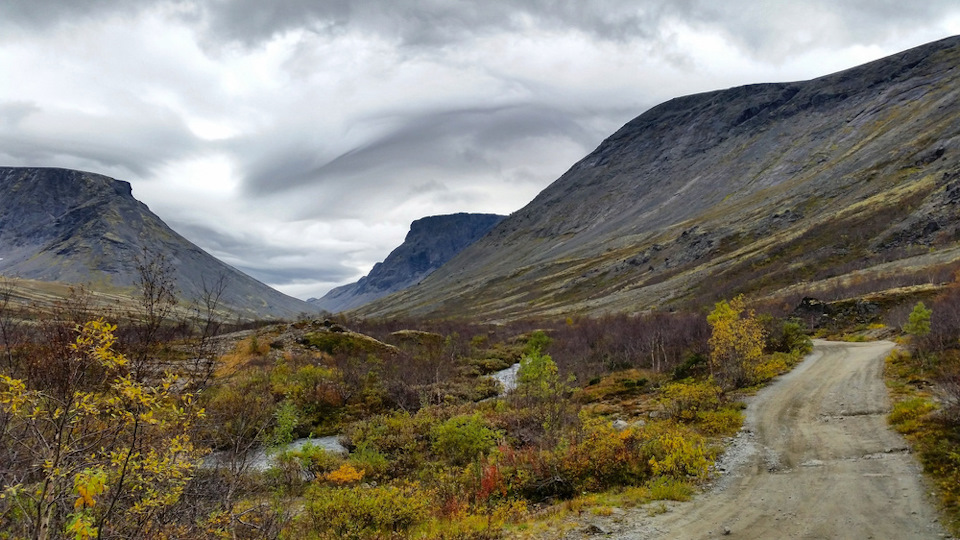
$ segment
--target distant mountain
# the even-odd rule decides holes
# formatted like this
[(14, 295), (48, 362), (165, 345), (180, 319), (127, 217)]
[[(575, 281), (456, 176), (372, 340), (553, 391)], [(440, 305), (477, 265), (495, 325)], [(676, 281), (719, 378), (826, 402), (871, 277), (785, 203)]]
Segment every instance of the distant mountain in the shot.
[(845, 279), (854, 281), (919, 271), (960, 258), (960, 39), (953, 37), (838, 73), (803, 82), (752, 85), (677, 98), (653, 108), (621, 128), (524, 207), (415, 287), (359, 308), (358, 314), (372, 316), (416, 315), (481, 317), (491, 319), (536, 315), (630, 311), (684, 304), (702, 305), (737, 292), (768, 296), (824, 286)]
[(313, 306), (332, 312), (349, 310), (414, 285), (487, 233), (506, 216), (492, 214), (457, 214), (427, 217), (414, 221), (403, 243), (388, 255), (384, 261), (376, 264), (369, 274), (355, 283), (335, 288), (319, 299), (308, 300)]
[(173, 266), (176, 284), (184, 300), (196, 299), (203, 289), (203, 283), (211, 284), (222, 274), (227, 282), (221, 303), (245, 317), (291, 317), (303, 312), (316, 312), (315, 308), (302, 301), (285, 295), (219, 261), (171, 229), (145, 205), (134, 198), (129, 183), (93, 173), (53, 168), (22, 168), (0, 167), (0, 274), (36, 280), (86, 284), (109, 289), (133, 288), (137, 278), (136, 261), (145, 248), (151, 253), (162, 253)]

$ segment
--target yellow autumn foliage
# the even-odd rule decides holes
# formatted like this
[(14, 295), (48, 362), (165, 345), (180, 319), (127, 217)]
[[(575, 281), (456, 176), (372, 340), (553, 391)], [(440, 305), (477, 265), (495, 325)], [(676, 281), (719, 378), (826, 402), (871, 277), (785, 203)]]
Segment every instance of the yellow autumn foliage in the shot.
[(328, 473), (324, 476), (325, 479), (333, 483), (340, 485), (350, 484), (360, 481), (364, 475), (364, 471), (356, 469), (352, 465), (345, 463), (335, 470)]

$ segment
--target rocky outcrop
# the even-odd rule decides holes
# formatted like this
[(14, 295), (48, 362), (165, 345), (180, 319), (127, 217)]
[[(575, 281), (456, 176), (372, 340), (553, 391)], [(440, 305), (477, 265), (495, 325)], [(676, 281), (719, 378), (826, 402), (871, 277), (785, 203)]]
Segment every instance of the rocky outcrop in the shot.
[(802, 281), (812, 282), (896, 259), (953, 246), (960, 238), (960, 214), (957, 209), (960, 162), (960, 37), (953, 37), (838, 73), (803, 82), (752, 85), (676, 98), (651, 109), (621, 128), (524, 207), (416, 287), (363, 307), (359, 313), (374, 316), (409, 315), (510, 317), (639, 310), (685, 303), (699, 305), (736, 293), (771, 294)]
[(384, 261), (376, 264), (369, 274), (355, 283), (333, 289), (322, 298), (307, 300), (313, 305), (330, 312), (339, 312), (355, 308), (416, 284), (484, 235), (505, 217), (500, 215), (460, 213), (456, 214), (427, 217), (414, 221), (403, 243), (388, 255)]
[(175, 284), (182, 298), (188, 301), (200, 296), (205, 282), (209, 288), (222, 274), (226, 284), (221, 303), (243, 317), (293, 317), (304, 312), (316, 312), (315, 308), (302, 301), (285, 295), (219, 261), (171, 229), (144, 204), (134, 198), (129, 183), (93, 173), (53, 168), (21, 168), (1, 167), (0, 172), (0, 274), (28, 279), (85, 284), (113, 290), (132, 290), (137, 280), (137, 258), (144, 254), (162, 254), (173, 267)]

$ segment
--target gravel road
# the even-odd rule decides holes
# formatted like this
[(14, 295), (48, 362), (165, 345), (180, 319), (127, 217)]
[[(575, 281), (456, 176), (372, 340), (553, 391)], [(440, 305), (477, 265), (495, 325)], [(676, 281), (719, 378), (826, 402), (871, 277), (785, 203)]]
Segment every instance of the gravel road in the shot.
[(671, 504), (667, 512), (650, 518), (635, 510), (618, 516), (615, 522), (601, 524), (608, 537), (631, 539), (673, 538), (680, 539), (728, 538), (773, 539), (910, 539), (949, 538), (939, 524), (918, 465), (901, 437), (887, 427), (885, 416), (891, 406), (882, 378), (883, 360), (894, 345), (888, 342), (844, 343), (817, 341), (813, 352), (801, 365), (750, 400), (745, 427), (719, 465), (724, 473), (712, 488), (689, 503)]

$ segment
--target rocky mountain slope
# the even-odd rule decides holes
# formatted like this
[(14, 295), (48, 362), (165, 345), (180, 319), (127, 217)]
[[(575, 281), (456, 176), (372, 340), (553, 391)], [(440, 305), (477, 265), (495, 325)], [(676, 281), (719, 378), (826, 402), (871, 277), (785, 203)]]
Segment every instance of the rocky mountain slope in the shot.
[(0, 274), (35, 280), (90, 284), (95, 288), (108, 290), (133, 289), (137, 276), (136, 262), (146, 248), (149, 253), (162, 253), (172, 265), (181, 298), (188, 301), (201, 295), (205, 282), (210, 286), (223, 274), (226, 285), (222, 298), (224, 306), (246, 317), (291, 317), (303, 312), (316, 312), (309, 304), (281, 293), (219, 261), (171, 229), (145, 205), (133, 197), (130, 184), (97, 174), (64, 169), (1, 167), (0, 172)]
[(457, 214), (427, 217), (414, 221), (403, 243), (388, 255), (384, 261), (376, 264), (369, 274), (354, 283), (335, 288), (319, 299), (311, 299), (307, 301), (319, 308), (331, 312), (339, 312), (354, 308), (414, 285), (487, 233), (505, 217), (494, 214)]
[(684, 303), (701, 304), (738, 292), (771, 296), (801, 286), (814, 289), (840, 279), (863, 279), (921, 270), (958, 259), (960, 179), (960, 37), (953, 37), (841, 72), (805, 82), (758, 84), (677, 98), (649, 110), (621, 128), (534, 199), (417, 286), (358, 309), (362, 315), (478, 315), (492, 319), (537, 314), (635, 311)]

